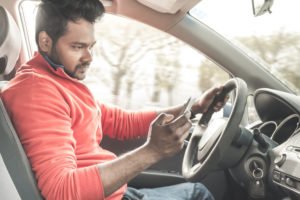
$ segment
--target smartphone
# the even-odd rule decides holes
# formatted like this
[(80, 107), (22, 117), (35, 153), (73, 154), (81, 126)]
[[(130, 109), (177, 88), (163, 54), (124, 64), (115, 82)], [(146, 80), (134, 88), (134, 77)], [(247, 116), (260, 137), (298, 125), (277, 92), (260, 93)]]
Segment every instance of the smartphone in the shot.
[(196, 99), (191, 97), (190, 96), (184, 105), (178, 116), (180, 116), (189, 112), (191, 109)]

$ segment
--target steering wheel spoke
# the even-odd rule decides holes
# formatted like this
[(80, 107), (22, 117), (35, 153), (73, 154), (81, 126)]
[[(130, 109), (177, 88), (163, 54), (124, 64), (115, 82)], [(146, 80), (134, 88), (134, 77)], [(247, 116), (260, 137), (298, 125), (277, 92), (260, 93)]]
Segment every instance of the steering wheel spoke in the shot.
[(194, 165), (193, 166), (191, 169), (191, 171), (196, 172), (198, 171), (202, 164), (199, 162)]

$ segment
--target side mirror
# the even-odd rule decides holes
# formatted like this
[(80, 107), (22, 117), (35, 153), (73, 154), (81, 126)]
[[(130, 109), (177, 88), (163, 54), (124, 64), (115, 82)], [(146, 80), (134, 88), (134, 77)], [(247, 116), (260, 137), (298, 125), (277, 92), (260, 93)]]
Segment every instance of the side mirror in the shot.
[(273, 4), (273, 0), (252, 0), (252, 4), (253, 14), (255, 16), (259, 16), (265, 14), (267, 12), (271, 13), (271, 10), (270, 10)]

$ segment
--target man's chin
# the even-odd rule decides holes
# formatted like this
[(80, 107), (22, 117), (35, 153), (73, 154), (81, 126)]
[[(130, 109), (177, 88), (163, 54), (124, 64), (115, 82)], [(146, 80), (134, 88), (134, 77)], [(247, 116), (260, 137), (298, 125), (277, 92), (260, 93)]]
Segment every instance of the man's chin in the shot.
[(85, 73), (83, 74), (77, 74), (74, 78), (78, 80), (84, 80), (86, 78), (86, 74)]
[(82, 68), (84, 69), (80, 69), (76, 70), (76, 72), (72, 74), (72, 77), (78, 80), (82, 80), (85, 79), (87, 74), (88, 68)]

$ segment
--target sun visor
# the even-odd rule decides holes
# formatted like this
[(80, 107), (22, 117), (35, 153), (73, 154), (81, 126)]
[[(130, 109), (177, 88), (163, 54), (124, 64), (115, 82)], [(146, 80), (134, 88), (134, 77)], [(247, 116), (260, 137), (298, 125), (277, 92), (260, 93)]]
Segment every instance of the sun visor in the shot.
[(176, 13), (179, 10), (184, 6), (186, 5), (186, 3), (190, 0), (136, 0), (142, 4), (155, 10), (162, 13), (168, 13), (172, 14)]
[(100, 0), (100, 2), (104, 5), (102, 6), (106, 7), (112, 6), (112, 0)]

